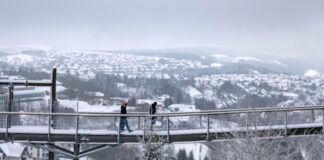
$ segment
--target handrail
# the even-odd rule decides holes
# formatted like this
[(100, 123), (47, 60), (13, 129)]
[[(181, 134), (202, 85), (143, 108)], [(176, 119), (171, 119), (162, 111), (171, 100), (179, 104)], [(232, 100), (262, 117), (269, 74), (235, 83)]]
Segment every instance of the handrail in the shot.
[(0, 115), (30, 115), (51, 116), (73, 116), (94, 117), (118, 117), (122, 116), (127, 117), (172, 117), (193, 116), (204, 116), (211, 115), (232, 114), (250, 113), (267, 112), (287, 112), (296, 111), (317, 110), (324, 110), (324, 106), (306, 106), (302, 107), (293, 107), (281, 108), (277, 107), (273, 108), (258, 108), (236, 109), (228, 109), (209, 111), (192, 112), (172, 113), (160, 113), (152, 115), (148, 113), (139, 112), (133, 113), (124, 114), (116, 113), (92, 113), (88, 112), (70, 113), (51, 113), (31, 112), (0, 112)]
[(30, 80), (0, 80), (0, 85), (8, 85), (12, 84), (16, 86), (40, 86), (47, 87), (45, 86), (49, 87), (53, 85), (52, 84), (50, 80), (46, 81)]
[[(251, 108), (231, 109), (227, 109), (211, 110), (207, 110), (192, 112), (183, 112), (163, 113), (158, 113), (153, 116), (165, 116), (165, 114), (169, 114), (170, 116), (175, 115), (180, 115), (185, 114), (184, 116), (188, 114), (191, 114), (189, 116), (198, 114), (199, 115), (204, 115), (213, 114), (211, 115), (218, 114), (234, 114), (256, 112), (268, 112), (287, 111), (294, 111), (313, 110), (317, 110), (324, 109), (324, 106), (320, 105), (316, 106), (310, 106), (290, 107), (276, 107), (268, 108), (270, 107), (264, 108)], [(80, 112), (78, 113), (87, 114), (121, 114), (117, 112), (102, 112), (98, 113), (94, 112)], [(126, 115), (149, 115), (149, 113), (147, 112), (130, 112)]]

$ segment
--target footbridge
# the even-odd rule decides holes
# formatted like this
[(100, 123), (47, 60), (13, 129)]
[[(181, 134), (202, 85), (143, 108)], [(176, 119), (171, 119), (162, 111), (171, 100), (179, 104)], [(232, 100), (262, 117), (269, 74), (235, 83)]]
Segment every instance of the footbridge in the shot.
[[(0, 85), (8, 86), (8, 91), (0, 96), (0, 142), (18, 142), (31, 146), (45, 149), (49, 151), (48, 159), (54, 159), (54, 155), (74, 159), (78, 159), (101, 150), (117, 146), (126, 143), (139, 143), (144, 140), (149, 136), (159, 136), (166, 143), (198, 142), (202, 142), (248, 138), (277, 138), (293, 136), (305, 136), (320, 135), (324, 134), (324, 106), (309, 106), (278, 108), (277, 107), (261, 108), (225, 109), (194, 112), (160, 113), (153, 115), (147, 113), (137, 112), (132, 112), (126, 115), (122, 115), (118, 113), (104, 112), (80, 112), (76, 110), (67, 109), (60, 105), (56, 97), (56, 70), (53, 69), (52, 80), (48, 82), (41, 81), (16, 81), (0, 80)], [(22, 101), (15, 99), (14, 86), (38, 86), (51, 87), (50, 98), (41, 102), (28, 101)], [(121, 132), (119, 128), (120, 116), (128, 116), (129, 125), (134, 132), (128, 133), (127, 131)], [(63, 144), (72, 144), (72, 150), (61, 147)], [(153, 126), (151, 122), (153, 116), (157, 118), (156, 122)], [(93, 146), (86, 149), (79, 147), (83, 145), (88, 145)]]
[[(6, 124), (0, 127), (0, 141), (28, 142), (29, 143), (67, 143), (108, 144), (133, 143), (139, 143), (139, 140), (145, 136), (145, 132), (163, 137), (166, 143), (181, 142), (207, 141), (220, 140), (235, 139), (251, 137), (264, 137), (287, 136), (322, 134), (323, 130), (324, 122), (322, 118), (323, 114), (324, 106), (308, 106), (306, 107), (271, 108), (225, 109), (221, 110), (194, 112), (170, 113), (162, 113), (154, 115), (157, 119), (157, 123), (152, 126), (151, 121), (152, 115), (145, 113), (131, 113), (127, 114), (130, 127), (133, 131), (129, 133), (128, 131), (121, 132), (119, 128), (119, 121), (121, 116), (126, 116), (116, 113), (51, 113), (29, 112), (0, 112), (1, 124)], [(51, 122), (54, 118), (54, 123)]]

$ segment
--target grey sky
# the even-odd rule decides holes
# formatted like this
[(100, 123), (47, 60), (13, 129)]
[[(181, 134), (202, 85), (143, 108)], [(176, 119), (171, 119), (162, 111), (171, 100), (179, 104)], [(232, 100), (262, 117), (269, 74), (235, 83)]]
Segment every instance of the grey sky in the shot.
[(296, 55), (303, 56), (319, 56), (323, 54), (324, 46), (324, 0), (318, 0), (0, 0), (0, 46), (23, 45), (40, 45), (63, 49), (114, 49), (137, 48), (165, 48), (193, 46), (204, 46), (224, 48), (240, 51), (245, 53), (278, 55), (287, 57)]

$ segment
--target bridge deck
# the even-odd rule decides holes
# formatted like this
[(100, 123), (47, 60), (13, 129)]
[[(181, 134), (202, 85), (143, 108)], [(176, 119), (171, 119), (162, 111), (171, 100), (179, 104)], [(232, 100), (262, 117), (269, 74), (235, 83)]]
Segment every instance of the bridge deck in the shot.
[[(78, 130), (78, 134), (76, 134), (76, 130), (72, 129), (52, 129), (48, 132), (48, 126), (12, 126), (7, 132), (5, 128), (0, 128), (0, 139), (21, 142), (47, 143), (49, 141), (53, 142), (72, 143), (79, 142), (77, 143), (102, 144), (118, 143), (118, 131), (110, 130), (86, 130), (82, 129)], [(212, 129), (209, 130), (209, 140), (219, 140), (250, 137), (269, 137), (278, 136), (301, 135), (320, 134), (322, 130), (322, 123), (307, 123), (303, 124), (295, 124), (287, 125), (287, 132), (285, 135), (285, 125), (262, 126), (238, 127), (231, 127)], [(168, 131), (163, 131), (153, 132), (156, 134), (164, 137), (166, 141), (169, 134), (169, 142), (203, 141), (208, 140), (207, 131), (206, 129), (188, 129), (186, 130), (170, 130), (168, 135)], [(121, 133), (119, 142), (122, 143), (126, 142), (131, 143), (135, 143), (139, 142), (139, 138), (143, 137), (143, 131), (137, 130), (130, 133), (126, 131)]]

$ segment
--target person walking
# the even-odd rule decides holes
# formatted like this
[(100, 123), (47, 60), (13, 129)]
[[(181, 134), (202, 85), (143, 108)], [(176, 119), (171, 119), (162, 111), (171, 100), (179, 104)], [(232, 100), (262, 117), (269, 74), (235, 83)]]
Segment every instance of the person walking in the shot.
[[(152, 115), (154, 115), (156, 112), (157, 102), (155, 102), (151, 104), (150, 107), (149, 113)], [(151, 130), (153, 130), (153, 126), (156, 122), (157, 116), (156, 118), (155, 116), (151, 118)]]
[[(120, 119), (120, 132), (123, 132), (125, 127), (126, 127), (129, 132), (131, 132), (134, 130), (131, 130), (128, 124), (128, 120), (126, 116), (121, 116)], [(127, 114), (127, 110), (128, 102), (124, 102), (121, 106), (121, 114)]]

